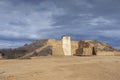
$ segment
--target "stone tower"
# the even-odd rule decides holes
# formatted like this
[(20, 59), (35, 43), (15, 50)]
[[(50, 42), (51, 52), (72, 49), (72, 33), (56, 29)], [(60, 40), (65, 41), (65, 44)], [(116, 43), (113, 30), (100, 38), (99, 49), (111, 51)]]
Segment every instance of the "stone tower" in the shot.
[(71, 56), (72, 55), (71, 50), (71, 40), (70, 36), (63, 36), (62, 39), (62, 45), (63, 51), (65, 56)]

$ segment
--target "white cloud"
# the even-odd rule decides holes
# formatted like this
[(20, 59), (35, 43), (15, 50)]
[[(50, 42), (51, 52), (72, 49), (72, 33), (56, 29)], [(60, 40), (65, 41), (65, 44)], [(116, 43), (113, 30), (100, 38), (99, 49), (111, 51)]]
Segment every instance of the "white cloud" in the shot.
[(77, 5), (88, 8), (93, 8), (93, 5), (87, 2), (87, 0), (82, 1), (84, 0), (74, 0), (76, 4)]
[(81, 17), (92, 17), (94, 15), (90, 13), (83, 13), (85, 14), (81, 13), (78, 15)]
[(106, 36), (104, 37), (116, 38), (116, 39), (119, 38), (120, 31), (118, 30), (102, 30), (97, 32), (101, 33), (98, 35)]
[(98, 17), (91, 19), (89, 22), (89, 24), (94, 26), (101, 25), (106, 25), (107, 24), (108, 25), (113, 23), (113, 20), (110, 20), (103, 17)]
[(18, 41), (20, 42), (10, 41), (0, 40), (0, 49), (5, 48), (17, 48), (19, 45), (19, 47), (24, 45), (24, 44), (28, 43), (28, 44), (32, 42), (28, 41)]
[[(1, 9), (0, 20), (1, 24), (0, 22), (0, 31), (1, 31), (0, 35), (3, 36), (10, 36), (16, 38), (18, 37), (25, 38), (23, 37), (33, 39), (43, 38), (47, 36), (42, 30), (45, 29), (43, 30), (47, 29), (51, 29), (55, 27), (51, 26), (54, 22), (53, 23), (52, 16), (55, 15), (61, 15), (65, 14), (62, 8), (56, 8), (58, 7), (54, 4), (50, 2), (43, 2), (38, 5), (29, 5), (21, 4), (17, 6), (16, 7), (9, 3), (8, 3), (9, 1), (4, 2), (4, 4), (0, 1), (2, 5), (0, 6), (4, 6)], [(4, 8), (5, 4), (10, 7), (5, 7)], [(40, 34), (36, 33), (38, 32), (42, 33)]]
[(13, 37), (17, 37), (15, 38), (19, 37), (20, 37), (20, 36), (19, 32), (6, 30), (2, 30), (4, 31), (0, 31), (1, 33), (0, 34), (1, 36), (10, 37), (10, 36)]

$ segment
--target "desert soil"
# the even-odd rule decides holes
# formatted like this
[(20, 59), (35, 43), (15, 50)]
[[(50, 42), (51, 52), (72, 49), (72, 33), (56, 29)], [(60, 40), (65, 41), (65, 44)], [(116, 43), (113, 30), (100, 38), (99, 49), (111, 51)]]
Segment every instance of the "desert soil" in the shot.
[(76, 57), (78, 56), (70, 57), (61, 57), (55, 56), (53, 57), (35, 57), (31, 59), (19, 60), (15, 59), (11, 60), (0, 60), (0, 80), (119, 80), (120, 78), (120, 56), (101, 56), (83, 57)]

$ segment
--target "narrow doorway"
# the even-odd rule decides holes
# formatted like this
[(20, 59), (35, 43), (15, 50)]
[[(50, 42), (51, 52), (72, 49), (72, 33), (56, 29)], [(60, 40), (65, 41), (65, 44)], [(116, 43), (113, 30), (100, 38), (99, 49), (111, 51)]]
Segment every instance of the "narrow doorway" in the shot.
[(93, 46), (93, 50), (92, 54), (95, 55), (96, 55), (96, 52), (94, 47)]

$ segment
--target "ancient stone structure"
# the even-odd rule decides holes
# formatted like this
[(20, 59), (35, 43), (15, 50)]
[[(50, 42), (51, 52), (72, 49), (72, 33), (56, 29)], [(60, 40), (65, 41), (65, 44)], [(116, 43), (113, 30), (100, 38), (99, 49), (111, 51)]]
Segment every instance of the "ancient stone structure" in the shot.
[(58, 40), (48, 40), (47, 45), (51, 46), (51, 54), (55, 56), (63, 56), (64, 54), (62, 46), (62, 41)]
[(63, 51), (65, 56), (71, 56), (72, 55), (71, 50), (71, 40), (70, 36), (63, 36), (62, 39), (62, 45)]
[(118, 51), (107, 44), (105, 43), (98, 42), (94, 40), (81, 40), (79, 43), (79, 48), (77, 50), (76, 55), (80, 56), (85, 55), (89, 56), (88, 55), (90, 56), (91, 55), (106, 56), (112, 56), (116, 54), (120, 54), (119, 51)]
[(3, 53), (0, 52), (0, 58), (1, 60), (4, 56)]
[(89, 48), (91, 47), (87, 48), (83, 48), (83, 54), (81, 55), (88, 56), (93, 55), (93, 48)]
[[(120, 51), (116, 49), (112, 48), (112, 47), (105, 43), (103, 43), (93, 40), (87, 40), (75, 41), (71, 41), (71, 40), (70, 36), (64, 36), (63, 35), (62, 40), (48, 39), (38, 40), (33, 43), (29, 44), (19, 48), (11, 50), (12, 49), (5, 50), (5, 49), (0, 51), (4, 54), (4, 58), (27, 58), (35, 56), (50, 56), (48, 55), (57, 56), (91, 56), (95, 55), (100, 56), (107, 56), (120, 55)], [(2, 58), (3, 56), (0, 55)]]
[(114, 52), (108, 51), (97, 51), (96, 55), (101, 56), (114, 56), (116, 54)]
[(3, 57), (1, 53), (0, 54), (0, 59), (4, 58)]

